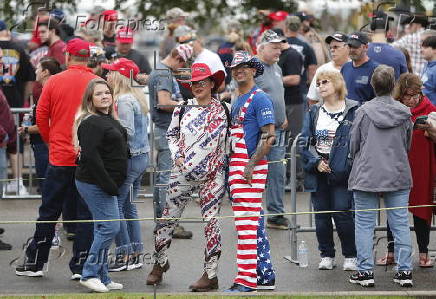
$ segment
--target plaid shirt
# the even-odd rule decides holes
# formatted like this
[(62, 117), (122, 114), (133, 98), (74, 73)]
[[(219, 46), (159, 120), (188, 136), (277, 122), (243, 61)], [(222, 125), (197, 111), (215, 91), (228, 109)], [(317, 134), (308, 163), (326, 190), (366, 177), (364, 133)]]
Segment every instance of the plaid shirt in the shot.
[(394, 46), (399, 46), (407, 49), (411, 58), (411, 62), (413, 69), (414, 74), (421, 76), (426, 62), (421, 53), (421, 36), (425, 29), (421, 29), (416, 32), (412, 34), (408, 34), (392, 44)]

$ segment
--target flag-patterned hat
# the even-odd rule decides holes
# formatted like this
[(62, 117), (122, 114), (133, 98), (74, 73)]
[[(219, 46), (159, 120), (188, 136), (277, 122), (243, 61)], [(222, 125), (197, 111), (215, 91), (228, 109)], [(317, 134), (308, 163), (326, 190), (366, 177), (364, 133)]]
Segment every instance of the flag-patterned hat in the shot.
[(239, 65), (243, 64), (247, 64), (248, 65), (252, 68), (256, 68), (256, 73), (254, 77), (257, 77), (263, 74), (264, 70), (264, 67), (260, 60), (256, 57), (252, 56), (246, 51), (236, 51), (234, 55), (233, 59), (230, 65), (227, 65), (228, 68), (234, 68)]

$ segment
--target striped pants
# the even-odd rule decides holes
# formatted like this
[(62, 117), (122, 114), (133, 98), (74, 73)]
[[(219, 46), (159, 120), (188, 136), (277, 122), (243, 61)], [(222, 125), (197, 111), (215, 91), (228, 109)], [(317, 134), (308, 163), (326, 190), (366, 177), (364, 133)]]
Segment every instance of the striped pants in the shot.
[(267, 161), (263, 160), (254, 168), (252, 184), (248, 185), (242, 175), (247, 162), (243, 161), (231, 161), (230, 166), (229, 178), (230, 184), (230, 191), (232, 199), (232, 207), (235, 217), (235, 224), (238, 236), (237, 251), (237, 262), (238, 272), (234, 282), (250, 288), (256, 288), (258, 283), (266, 283), (276, 278), (271, 264), (269, 242), (265, 231), (263, 215), (262, 204), (262, 195), (265, 188), (266, 180), (268, 169)]

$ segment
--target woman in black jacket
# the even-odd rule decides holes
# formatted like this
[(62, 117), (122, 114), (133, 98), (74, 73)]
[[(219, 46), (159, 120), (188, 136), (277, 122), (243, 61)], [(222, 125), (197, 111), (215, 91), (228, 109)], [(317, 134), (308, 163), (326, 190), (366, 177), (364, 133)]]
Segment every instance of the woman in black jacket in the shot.
[[(93, 79), (89, 84), (85, 92), (81, 106), (76, 117), (74, 137), (75, 144), (79, 148), (78, 165), (76, 172), (76, 185), (79, 192), (87, 204), (94, 218), (99, 220), (120, 219), (117, 200), (118, 190), (126, 178), (128, 153), (127, 140), (127, 132), (114, 117), (113, 101), (112, 92), (106, 81), (99, 79)], [(119, 221), (109, 221), (105, 222), (94, 222), (94, 239), (82, 272), (81, 284), (96, 292), (104, 292), (122, 289), (123, 284), (112, 282), (108, 275), (108, 267), (107, 260), (109, 247), (121, 227)]]
[(316, 85), (323, 102), (312, 106), (305, 116), (301, 137), (300, 148), (305, 171), (305, 191), (311, 192), (311, 199), (315, 211), (345, 211), (338, 213), (321, 213), (315, 215), (316, 234), (321, 254), (321, 260), (318, 267), (321, 270), (330, 270), (336, 266), (332, 219), (334, 220), (342, 246), (342, 251), (344, 258), (343, 270), (356, 270), (356, 253), (354, 231), (354, 220), (351, 212), (346, 212), (352, 208), (352, 192), (347, 190), (348, 175), (351, 168), (348, 163), (349, 141), (349, 132), (358, 103), (345, 98), (346, 92), (345, 82), (339, 72), (325, 71), (318, 74)]

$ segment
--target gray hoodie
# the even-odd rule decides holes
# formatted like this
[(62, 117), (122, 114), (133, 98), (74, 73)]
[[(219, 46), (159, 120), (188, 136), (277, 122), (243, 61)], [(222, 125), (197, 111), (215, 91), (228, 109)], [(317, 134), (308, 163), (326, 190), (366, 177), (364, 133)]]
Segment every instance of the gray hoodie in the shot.
[(410, 109), (389, 96), (377, 97), (361, 106), (357, 111), (356, 116), (351, 129), (350, 150), (350, 157), (354, 160), (348, 183), (349, 190), (357, 190), (369, 192), (388, 192), (412, 188), (412, 181), (411, 172), (408, 159), (408, 150), (410, 149), (413, 125), (410, 118), (411, 114)]

